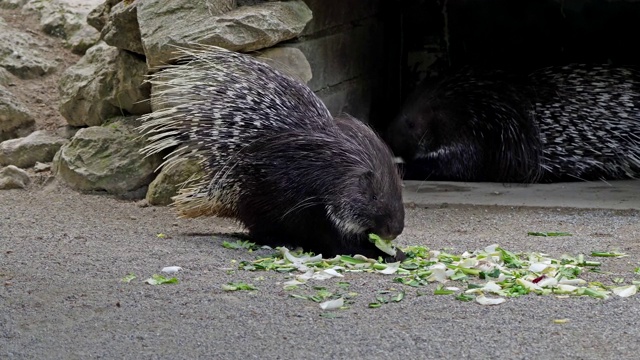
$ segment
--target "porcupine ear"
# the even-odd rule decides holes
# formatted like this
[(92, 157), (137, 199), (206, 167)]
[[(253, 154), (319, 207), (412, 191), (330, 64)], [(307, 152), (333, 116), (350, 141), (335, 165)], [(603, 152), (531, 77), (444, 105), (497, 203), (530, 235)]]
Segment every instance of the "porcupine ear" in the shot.
[(370, 170), (359, 171), (361, 172), (358, 175), (358, 189), (363, 190), (364, 195), (368, 195), (373, 196), (373, 186), (375, 174)]

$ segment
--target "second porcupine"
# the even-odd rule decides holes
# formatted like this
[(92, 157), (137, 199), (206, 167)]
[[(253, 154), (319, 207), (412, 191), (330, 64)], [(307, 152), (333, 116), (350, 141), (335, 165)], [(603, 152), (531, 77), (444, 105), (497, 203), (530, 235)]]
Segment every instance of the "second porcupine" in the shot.
[(475, 181), (521, 182), (525, 183), (540, 182), (633, 178), (640, 175), (640, 74), (636, 68), (605, 65), (572, 64), (541, 69), (523, 78), (465, 72), (438, 82), (424, 81), (407, 101), (397, 118), (391, 124), (385, 138), (396, 154), (407, 161), (406, 170), (408, 178), (419, 179)]
[[(319, 98), (305, 85), (249, 56), (215, 47), (204, 47), (197, 50), (182, 49), (183, 57), (176, 65), (170, 66), (153, 76), (151, 81), (158, 90), (155, 95), (155, 106), (166, 107), (148, 114), (141, 129), (150, 139), (150, 143), (143, 151), (150, 154), (173, 148), (164, 165), (169, 166), (188, 159), (197, 159), (204, 168), (204, 177), (192, 180), (173, 200), (182, 216), (215, 215), (237, 219), (246, 227), (252, 240), (265, 245), (291, 245), (328, 256), (340, 254), (360, 254), (370, 257), (386, 256), (369, 239), (369, 234), (374, 233), (385, 239), (394, 239), (403, 231), (404, 215), (400, 178), (393, 163), (391, 152), (373, 130), (356, 119), (347, 116), (334, 119)], [(394, 259), (403, 260), (404, 254), (398, 250)]]

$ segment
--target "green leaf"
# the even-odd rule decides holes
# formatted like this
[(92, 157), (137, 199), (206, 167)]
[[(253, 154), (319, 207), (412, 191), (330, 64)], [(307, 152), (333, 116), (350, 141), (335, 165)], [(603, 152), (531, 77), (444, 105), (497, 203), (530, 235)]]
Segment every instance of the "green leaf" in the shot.
[(421, 246), (409, 246), (403, 249), (402, 249), (408, 259), (419, 258), (425, 259), (429, 258), (429, 250), (427, 247)]
[(382, 238), (376, 234), (371, 233), (369, 236), (370, 241), (373, 242), (376, 247), (383, 252), (389, 255), (394, 256), (395, 256), (397, 252), (395, 248), (392, 243), (392, 240), (387, 240)]
[(588, 296), (601, 299), (605, 299), (608, 298), (607, 294), (604, 292), (589, 288), (584, 288), (583, 290), (583, 294)]
[(507, 267), (511, 267), (516, 268), (522, 267), (522, 262), (517, 255), (513, 253), (502, 248), (498, 247), (496, 250), (500, 252), (503, 261)]
[(572, 236), (572, 234), (571, 233), (563, 232), (528, 232), (528, 235), (531, 236), (541, 236), (546, 237), (565, 236)]
[(598, 257), (620, 257), (627, 256), (627, 255), (623, 253), (611, 252), (593, 252), (592, 251), (591, 256)]
[(340, 255), (340, 260), (345, 263), (352, 264), (364, 264), (369, 263), (365, 260), (361, 259), (357, 259), (350, 256), (342, 255), (341, 257)]
[(178, 283), (178, 279), (176, 277), (168, 278), (165, 277), (161, 275), (155, 274), (150, 278), (144, 281), (147, 282), (145, 283), (152, 285), (171, 284)]
[(491, 271), (485, 274), (489, 277), (496, 278), (497, 278), (503, 273), (496, 267)]
[(462, 293), (454, 297), (456, 298), (454, 299), (466, 302), (472, 301), (476, 298), (473, 296), (469, 295)]
[(406, 292), (402, 291), (395, 296), (390, 299), (394, 302), (399, 302), (403, 300)]
[(231, 282), (221, 286), (224, 291), (229, 291), (248, 290), (257, 290), (257, 288), (251, 284), (249, 284), (242, 282)]
[(434, 295), (450, 295), (455, 293), (455, 291), (447, 289), (445, 289), (442, 285), (438, 285), (440, 286), (437, 286), (434, 292)]
[(223, 241), (221, 245), (225, 248), (232, 249), (239, 249), (256, 250), (260, 248), (258, 245), (252, 242), (245, 240), (238, 240), (234, 242)]
[(129, 274), (122, 278), (121, 280), (122, 282), (129, 283), (136, 278), (135, 274), (133, 273), (129, 273)]

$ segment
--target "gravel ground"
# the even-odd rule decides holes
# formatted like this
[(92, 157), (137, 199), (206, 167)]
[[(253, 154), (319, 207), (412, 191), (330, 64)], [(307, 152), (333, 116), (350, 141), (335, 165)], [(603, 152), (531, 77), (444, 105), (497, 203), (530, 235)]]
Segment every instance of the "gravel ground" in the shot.
[[(604, 300), (528, 295), (491, 307), (457, 301), (451, 296), (433, 296), (433, 286), (421, 289), (427, 295), (417, 296), (414, 288), (407, 288), (405, 300), (375, 309), (366, 308), (380, 290), (402, 287), (392, 282), (392, 277), (373, 274), (347, 274), (346, 279), (357, 296), (349, 309), (335, 312), (336, 318), (323, 317), (317, 303), (293, 298), (281, 287), (287, 276), (273, 272), (236, 271), (232, 260), (252, 260), (256, 253), (222, 248), (222, 234), (239, 230), (232, 222), (212, 218), (176, 219), (170, 208), (153, 208), (98, 195), (81, 195), (53, 184), (29, 191), (0, 191), (0, 359), (199, 359), (286, 359), (399, 359), (428, 358), (491, 359), (635, 359), (640, 351), (640, 329), (636, 324), (640, 314), (640, 296)], [(633, 271), (640, 261), (640, 215), (638, 211), (476, 206), (432, 206), (407, 208), (407, 229), (398, 241), (402, 245), (421, 245), (458, 252), (479, 249), (496, 242), (509, 250), (545, 252), (555, 256), (613, 249), (630, 254), (618, 259), (602, 258), (604, 274), (592, 275), (605, 282), (622, 275), (628, 281), (634, 278)], [(178, 285), (147, 286), (142, 281), (169, 264), (183, 266)], [(257, 291), (223, 292), (220, 285), (232, 281), (247, 281), (259, 287)], [(546, 238), (526, 236), (527, 231), (566, 231), (575, 234), (570, 237)], [(132, 271), (139, 276), (129, 284), (121, 282), (121, 278)], [(337, 290), (335, 279), (317, 283)], [(553, 319), (569, 319), (565, 324), (554, 323)], [(165, 238), (157, 237), (158, 232), (169, 235)]]

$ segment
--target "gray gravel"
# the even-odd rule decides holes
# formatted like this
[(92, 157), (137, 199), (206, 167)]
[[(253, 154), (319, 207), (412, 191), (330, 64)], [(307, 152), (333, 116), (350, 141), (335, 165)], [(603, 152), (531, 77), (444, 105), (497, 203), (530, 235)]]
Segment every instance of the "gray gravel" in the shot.
[[(239, 230), (232, 222), (216, 219), (176, 219), (170, 208), (151, 208), (98, 195), (81, 195), (54, 185), (29, 191), (11, 190), (0, 193), (0, 359), (193, 359), (200, 358), (223, 359), (409, 359), (420, 358), (497, 359), (633, 359), (640, 351), (640, 295), (630, 298), (612, 298), (606, 301), (589, 298), (562, 299), (532, 295), (508, 300), (505, 304), (490, 307), (461, 302), (449, 296), (432, 296), (434, 286), (422, 289), (427, 295), (417, 296), (414, 288), (407, 288), (405, 300), (376, 309), (366, 308), (380, 289), (400, 288), (390, 277), (372, 274), (348, 274), (349, 290), (358, 293), (350, 309), (336, 312), (337, 318), (325, 318), (316, 303), (289, 297), (280, 284), (288, 279), (281, 273), (224, 270), (236, 267), (232, 260), (252, 260), (256, 254), (222, 248), (220, 234)], [(619, 259), (601, 259), (608, 274), (593, 275), (606, 282), (617, 276), (633, 279), (633, 270), (640, 261), (640, 213), (632, 210), (586, 210), (485, 206), (436, 206), (408, 208), (406, 231), (398, 241), (402, 245), (427, 245), (432, 249), (475, 250), (497, 242), (509, 250), (546, 252), (553, 256), (616, 249), (631, 256)], [(142, 281), (169, 264), (183, 266), (177, 285), (149, 286)], [(259, 287), (258, 292), (222, 292), (221, 285), (231, 281), (247, 281)], [(552, 238), (527, 237), (526, 231), (568, 231), (575, 236)], [(139, 277), (127, 285), (119, 280), (131, 271)], [(333, 279), (317, 284), (338, 290)], [(569, 322), (557, 325), (553, 320), (563, 318)], [(169, 235), (165, 238), (157, 237), (158, 232)]]

